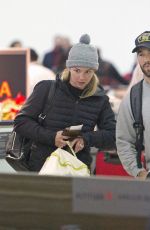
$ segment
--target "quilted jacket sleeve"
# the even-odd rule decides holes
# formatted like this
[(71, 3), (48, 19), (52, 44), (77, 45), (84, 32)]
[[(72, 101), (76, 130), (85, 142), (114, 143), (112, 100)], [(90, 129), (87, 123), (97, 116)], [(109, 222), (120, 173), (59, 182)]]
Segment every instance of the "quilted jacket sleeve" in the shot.
[(116, 148), (115, 141), (115, 131), (116, 123), (113, 111), (112, 110), (107, 96), (104, 96), (104, 101), (103, 106), (99, 115), (99, 117), (97, 123), (97, 130), (95, 131), (88, 132), (83, 134), (84, 139), (87, 145), (91, 147), (95, 146), (101, 150), (109, 150), (114, 149)]
[(18, 132), (21, 135), (27, 138), (29, 138), (36, 142), (43, 144), (50, 145), (54, 144), (55, 134), (56, 133), (43, 127), (38, 123), (38, 118), (39, 114), (43, 111), (44, 105), (46, 105), (48, 95), (51, 81), (40, 81), (35, 87), (32, 94), (31, 94), (17, 116), (16, 117), (14, 121), (14, 130)]

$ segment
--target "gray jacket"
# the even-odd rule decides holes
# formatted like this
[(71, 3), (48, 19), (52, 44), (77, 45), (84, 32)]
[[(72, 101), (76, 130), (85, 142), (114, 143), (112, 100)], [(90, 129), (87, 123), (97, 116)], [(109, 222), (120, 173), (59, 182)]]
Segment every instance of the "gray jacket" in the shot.
[[(123, 166), (127, 172), (131, 175), (136, 177), (139, 172), (140, 171), (144, 169), (139, 169), (137, 166), (136, 155), (137, 153), (135, 148), (135, 144), (136, 136), (135, 131), (133, 127), (134, 120), (131, 109), (130, 102), (130, 93), (128, 93), (123, 100), (120, 106), (120, 107), (117, 119), (116, 136), (117, 151)], [(150, 109), (149, 105), (150, 97), (150, 84), (146, 83), (144, 79), (143, 85), (142, 112), (144, 128), (145, 128), (144, 133), (144, 142), (145, 150), (146, 166), (149, 171), (150, 167)]]

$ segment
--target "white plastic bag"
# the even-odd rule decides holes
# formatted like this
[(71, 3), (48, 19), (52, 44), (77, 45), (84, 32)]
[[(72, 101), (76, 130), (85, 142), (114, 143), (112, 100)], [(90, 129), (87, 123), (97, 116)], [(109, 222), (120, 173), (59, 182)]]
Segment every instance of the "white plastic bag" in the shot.
[[(44, 164), (39, 173), (41, 175), (63, 175), (82, 176), (90, 176), (90, 172), (86, 164), (85, 164), (77, 158), (74, 152), (73, 153), (74, 155), (60, 148), (57, 148), (46, 160)], [(73, 151), (72, 149), (71, 147), (71, 151)]]

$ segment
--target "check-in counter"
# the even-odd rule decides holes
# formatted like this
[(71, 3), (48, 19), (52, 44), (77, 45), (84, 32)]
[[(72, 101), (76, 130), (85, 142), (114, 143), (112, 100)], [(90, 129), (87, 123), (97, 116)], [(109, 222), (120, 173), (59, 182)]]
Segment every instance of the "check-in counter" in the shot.
[(36, 174), (21, 174), (0, 174), (0, 229), (31, 229), (42, 230), (46, 229), (55, 230), (106, 230), (104, 229), (113, 230), (134, 230), (132, 229), (141, 230), (150, 229), (150, 223), (149, 219), (150, 215), (150, 197), (149, 193), (150, 189), (150, 181), (139, 181), (131, 179), (119, 178), (92, 177), (88, 178), (59, 177), (51, 176), (43, 176)]
[(7, 173), (15, 172), (13, 168), (12, 170), (12, 167), (7, 163), (5, 159), (6, 151), (5, 152), (6, 143), (8, 139), (9, 134), (12, 132), (13, 126), (13, 121), (0, 121), (0, 172), (9, 172)]

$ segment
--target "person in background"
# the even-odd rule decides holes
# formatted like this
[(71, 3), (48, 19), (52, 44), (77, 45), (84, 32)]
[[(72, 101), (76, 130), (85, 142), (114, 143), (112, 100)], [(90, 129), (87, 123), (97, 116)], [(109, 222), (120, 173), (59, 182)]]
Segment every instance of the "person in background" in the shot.
[(60, 72), (63, 71), (66, 66), (66, 61), (70, 50), (72, 45), (71, 46), (70, 39), (67, 37), (62, 37), (62, 57), (57, 71), (58, 73), (62, 73)]
[(43, 66), (44, 66), (50, 69), (56, 73), (60, 73), (65, 67), (65, 63), (68, 55), (68, 53), (71, 47), (70, 40), (68, 38), (61, 36), (56, 36), (54, 39), (54, 48), (50, 51), (45, 54), (43, 60)]
[(133, 71), (133, 73), (131, 81), (128, 87), (127, 92), (129, 92), (131, 90), (132, 86), (136, 84), (143, 79), (144, 75), (143, 77), (143, 73), (141, 69), (139, 64), (138, 63)]
[(113, 64), (103, 59), (102, 58), (101, 52), (99, 48), (97, 49), (98, 55), (98, 57), (99, 67), (96, 73), (99, 79), (101, 85), (107, 90), (107, 89), (116, 88), (120, 85), (128, 85), (128, 81), (123, 78), (119, 73), (117, 69), (115, 68)]
[(143, 139), (143, 144), (145, 148), (144, 153), (145, 151), (146, 169), (143, 165), (142, 168), (138, 168), (138, 163), (136, 158), (137, 156), (137, 152), (135, 144), (136, 142), (136, 134), (133, 125), (135, 121), (134, 121), (130, 103), (130, 92), (125, 96), (122, 102), (120, 107), (119, 112), (117, 119), (116, 138), (117, 147), (117, 151), (121, 161), (125, 169), (130, 175), (144, 179), (146, 178), (150, 169), (150, 108), (149, 104), (150, 92), (150, 31), (145, 31), (136, 38), (135, 43), (135, 47), (132, 52), (137, 52), (137, 59), (140, 67), (143, 74), (144, 79), (143, 83), (142, 104), (142, 113), (144, 129), (143, 133), (144, 135)]
[(28, 85), (27, 96), (29, 96), (32, 92), (35, 85), (39, 82), (43, 80), (55, 80), (56, 78), (54, 72), (49, 69), (45, 67), (38, 63), (38, 59), (39, 57), (37, 53), (34, 49), (30, 48), (30, 61), (28, 69)]
[(23, 46), (22, 42), (19, 40), (15, 40), (11, 42), (9, 46), (11, 48), (22, 48)]
[[(66, 68), (61, 74), (60, 78), (56, 78), (56, 90), (53, 99), (54, 102), (51, 108), (47, 113), (42, 127), (37, 123), (37, 118), (46, 102), (46, 95), (48, 95), (51, 81), (43, 81), (37, 84), (34, 89), (33, 92), (14, 120), (15, 127), (15, 131), (24, 137), (29, 138), (33, 140), (30, 157), (28, 164), (31, 171), (39, 171), (43, 165), (46, 159), (52, 152), (58, 148), (66, 148), (66, 141), (70, 137), (63, 135), (63, 130), (71, 126), (82, 125), (81, 136), (74, 139), (72, 143), (74, 149), (77, 155), (77, 158), (86, 164), (90, 168), (92, 158), (90, 154), (90, 147), (94, 146), (100, 149), (115, 149), (115, 123), (114, 114), (111, 108), (108, 97), (105, 95), (104, 90), (100, 87), (98, 87), (98, 80), (95, 72), (99, 67), (97, 50), (94, 46), (90, 45), (90, 36), (86, 34), (80, 37), (80, 41), (71, 48), (66, 63)], [(97, 130), (94, 129), (97, 124)]]

